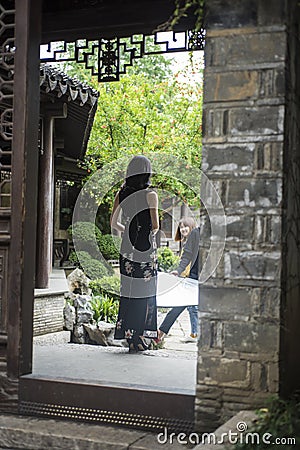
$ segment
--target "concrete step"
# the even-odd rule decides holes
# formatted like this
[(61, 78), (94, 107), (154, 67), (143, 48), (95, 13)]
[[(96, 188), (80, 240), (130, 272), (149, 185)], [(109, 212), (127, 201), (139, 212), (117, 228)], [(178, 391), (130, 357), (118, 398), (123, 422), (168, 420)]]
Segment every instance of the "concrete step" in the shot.
[(74, 422), (62, 420), (44, 419), (13, 415), (8, 415), (4, 414), (0, 416), (0, 450), (44, 450), (48, 449), (61, 450), (148, 450), (163, 449), (183, 450), (183, 446), (174, 441), (172, 444), (167, 443), (163, 445), (158, 441), (157, 434), (124, 428)]

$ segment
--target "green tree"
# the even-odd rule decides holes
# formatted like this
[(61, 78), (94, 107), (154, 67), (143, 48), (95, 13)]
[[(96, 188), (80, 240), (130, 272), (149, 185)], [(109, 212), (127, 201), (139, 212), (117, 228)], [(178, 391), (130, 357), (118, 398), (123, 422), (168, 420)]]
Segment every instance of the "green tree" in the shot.
[[(87, 72), (82, 66), (73, 64), (67, 67), (68, 74), (76, 77), (87, 82), (100, 92), (98, 107), (88, 146), (87, 154), (83, 163), (91, 175), (108, 163), (121, 157), (139, 154), (156, 154), (159, 161), (153, 163), (163, 165), (168, 170), (169, 161), (164, 162), (165, 155), (172, 155), (186, 161), (186, 169), (190, 167), (199, 169), (201, 165), (202, 127), (202, 83), (193, 80), (193, 75), (202, 71), (201, 61), (195, 62), (192, 58), (189, 65), (176, 74), (170, 73), (170, 62), (162, 55), (152, 55), (139, 60), (118, 82), (100, 83)], [(184, 180), (180, 182), (183, 174), (178, 172), (178, 176), (158, 176), (153, 178), (153, 184), (172, 194), (176, 194), (189, 203), (195, 203), (195, 195), (186, 185)], [(110, 208), (114, 195), (113, 189), (103, 200)], [(118, 162), (110, 173), (112, 177), (119, 171)], [(97, 196), (97, 185), (92, 195)], [(116, 191), (119, 186), (114, 186)], [(110, 180), (106, 180), (108, 186)]]
[(153, 44), (153, 36), (146, 36), (145, 41), (145, 48), (146, 52), (150, 54), (142, 58), (134, 59), (132, 66), (127, 68), (127, 75), (138, 74), (142, 74), (153, 81), (157, 82), (161, 82), (166, 80), (172, 76), (172, 71), (171, 67), (172, 63), (172, 59), (168, 59), (162, 54), (155, 53), (158, 49), (158, 45)]
[(100, 94), (99, 103), (89, 143), (87, 154), (91, 171), (104, 164), (125, 154), (130, 154), (156, 152), (168, 153), (182, 157), (195, 166), (199, 167), (201, 150), (201, 129), (202, 93), (201, 86), (184, 84), (175, 80), (161, 82), (154, 85), (152, 81), (143, 75), (132, 74), (124, 76), (118, 83), (112, 83), (99, 86)]

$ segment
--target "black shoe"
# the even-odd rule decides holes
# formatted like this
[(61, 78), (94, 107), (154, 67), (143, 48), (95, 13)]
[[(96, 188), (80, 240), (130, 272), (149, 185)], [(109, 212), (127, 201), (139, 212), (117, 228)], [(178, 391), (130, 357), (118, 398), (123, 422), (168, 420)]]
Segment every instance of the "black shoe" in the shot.
[(135, 342), (135, 346), (137, 349), (137, 351), (144, 351), (149, 349), (149, 347), (141, 337), (138, 337), (137, 341)]
[(133, 340), (132, 338), (127, 338), (127, 341), (129, 349), (129, 353), (135, 353), (133, 352), (137, 353), (136, 352)]

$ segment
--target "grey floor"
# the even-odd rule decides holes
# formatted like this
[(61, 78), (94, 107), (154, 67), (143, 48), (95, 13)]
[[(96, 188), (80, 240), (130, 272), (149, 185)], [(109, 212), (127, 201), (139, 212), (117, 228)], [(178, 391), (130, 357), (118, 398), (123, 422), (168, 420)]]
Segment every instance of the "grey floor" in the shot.
[(196, 378), (197, 350), (196, 343), (183, 344), (179, 340), (189, 333), (189, 318), (186, 310), (171, 329), (171, 335), (166, 338), (164, 348), (159, 350), (152, 350), (137, 354), (129, 354), (128, 349), (116, 347), (104, 347), (91, 345), (69, 344), (69, 332), (63, 332), (34, 338), (33, 367), (32, 377), (52, 379), (61, 379), (86, 383), (126, 386), (133, 386), (144, 389), (191, 394), (195, 394)]

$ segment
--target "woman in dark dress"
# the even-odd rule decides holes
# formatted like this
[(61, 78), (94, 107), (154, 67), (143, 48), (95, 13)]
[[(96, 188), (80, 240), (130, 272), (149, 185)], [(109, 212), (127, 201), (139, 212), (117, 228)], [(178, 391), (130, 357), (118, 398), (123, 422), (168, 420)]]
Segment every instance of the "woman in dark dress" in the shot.
[[(111, 227), (123, 232), (120, 254), (121, 290), (119, 310), (115, 333), (115, 339), (122, 339), (126, 338), (129, 345), (129, 351), (142, 351), (148, 348), (143, 337), (157, 338), (156, 293), (157, 268), (155, 235), (159, 227), (157, 194), (150, 188), (151, 166), (150, 162), (145, 156), (135, 156), (130, 162), (127, 169), (125, 182), (116, 196), (111, 217)], [(122, 210), (122, 224), (117, 218)]]

